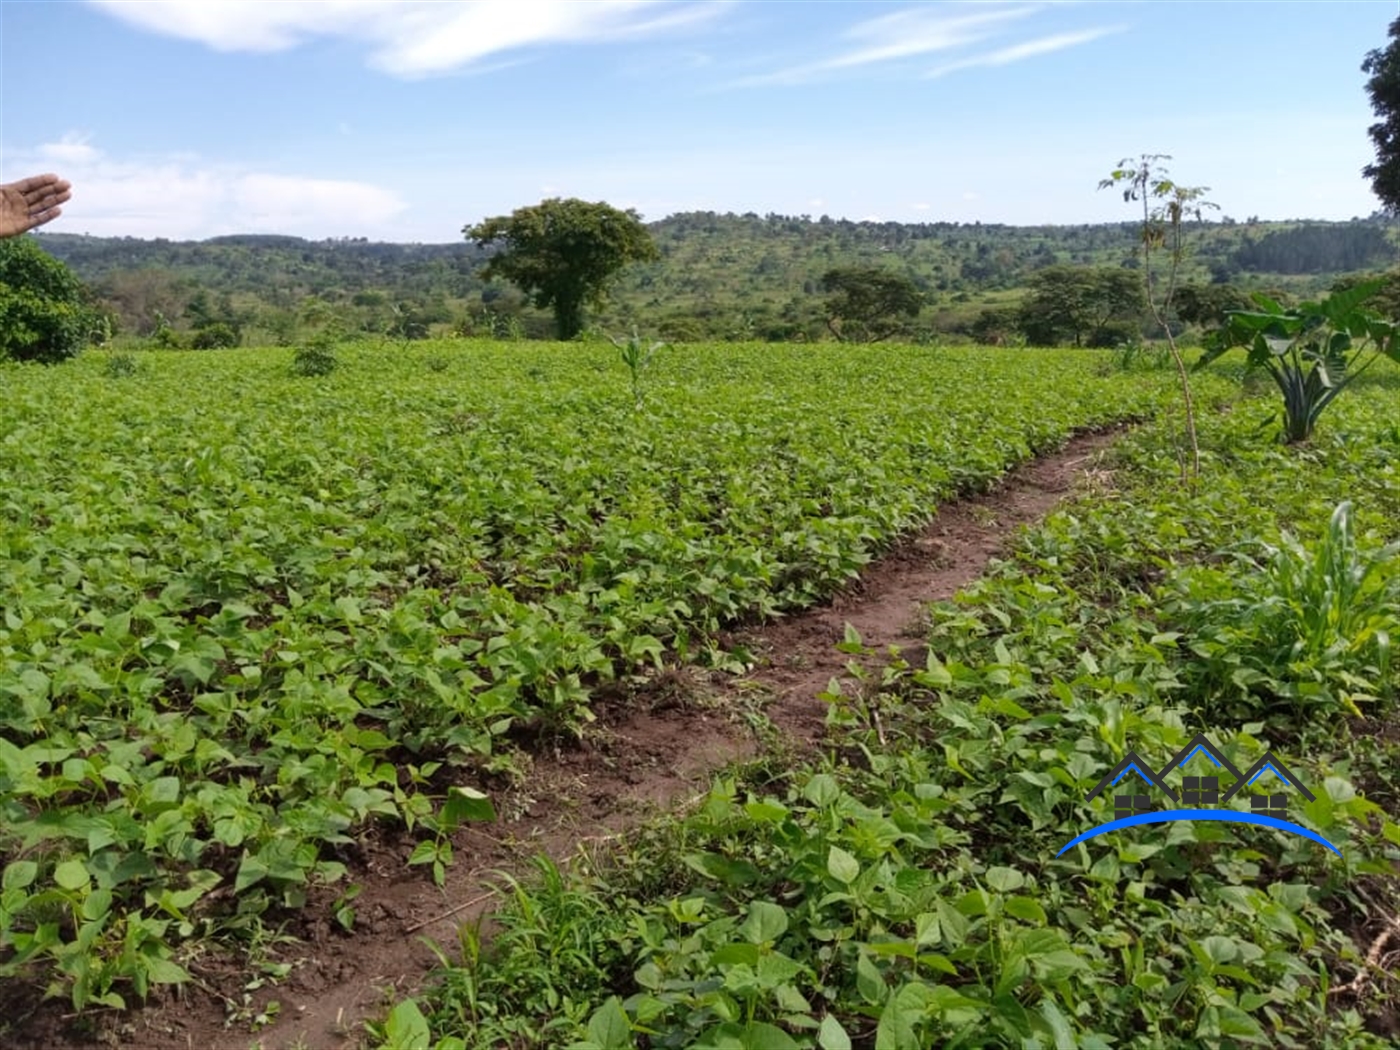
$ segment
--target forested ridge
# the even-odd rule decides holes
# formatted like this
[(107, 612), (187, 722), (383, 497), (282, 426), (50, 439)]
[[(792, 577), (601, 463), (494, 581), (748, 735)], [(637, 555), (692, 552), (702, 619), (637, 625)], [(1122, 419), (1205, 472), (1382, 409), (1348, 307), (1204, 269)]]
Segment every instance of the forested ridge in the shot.
[[(1018, 303), (1038, 272), (1057, 266), (1135, 269), (1139, 264), (1138, 223), (1022, 227), (993, 224), (859, 222), (823, 217), (691, 212), (647, 224), (661, 255), (656, 262), (632, 265), (618, 279), (608, 306), (592, 316), (595, 329), (612, 330), (634, 324), (672, 338), (812, 339), (824, 337), (822, 274), (843, 266), (879, 267), (912, 281), (926, 304), (912, 330), (927, 336), (971, 334), (979, 316)], [(347, 332), (395, 330), (404, 335), (455, 330), (546, 337), (550, 319), (507, 283), (484, 281), (478, 273), (491, 253), (470, 243), (392, 244), (349, 238), (312, 241), (289, 236), (233, 235), (196, 242), (38, 234), (40, 245), (73, 268), (112, 315), (120, 333), (145, 336), (163, 322), (178, 329), (219, 318), (261, 338), (286, 338), (299, 327), (334, 313)], [(1267, 223), (1230, 220), (1188, 226), (1190, 255), (1182, 281), (1301, 295), (1323, 291), (1340, 275), (1389, 269), (1400, 261), (1400, 239), (1393, 224), (1376, 217), (1348, 222)]]

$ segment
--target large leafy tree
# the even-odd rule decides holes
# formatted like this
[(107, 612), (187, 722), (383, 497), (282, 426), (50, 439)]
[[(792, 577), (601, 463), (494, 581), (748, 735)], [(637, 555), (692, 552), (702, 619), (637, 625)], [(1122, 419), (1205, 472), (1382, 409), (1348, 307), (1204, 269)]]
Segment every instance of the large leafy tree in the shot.
[(1020, 324), (1028, 341), (1034, 345), (1054, 345), (1068, 343), (1095, 346), (1108, 345), (1119, 332), (1137, 328), (1144, 310), (1144, 298), (1140, 276), (1131, 270), (1116, 268), (1094, 268), (1075, 266), (1051, 266), (1036, 272), (1031, 279), (1029, 292), (1021, 307)]
[(502, 245), (481, 272), (486, 279), (503, 278), (512, 282), (530, 297), (536, 307), (553, 309), (558, 338), (568, 341), (583, 330), (585, 307), (604, 304), (608, 285), (617, 272), (631, 262), (654, 260), (659, 254), (648, 230), (634, 210), (619, 210), (603, 202), (591, 203), (576, 199), (549, 198), (537, 205), (516, 209), (511, 215), (492, 217), (462, 232), (479, 246)]
[(828, 326), (838, 339), (847, 341), (878, 340), (897, 333), (902, 326), (902, 319), (916, 317), (922, 305), (922, 297), (917, 287), (908, 278), (877, 267), (854, 266), (829, 269), (822, 277), (822, 286), (829, 294), (826, 304)]
[(56, 363), (76, 356), (89, 340), (97, 320), (95, 313), (88, 305), (82, 284), (69, 268), (43, 250), (32, 237), (22, 236), (0, 240), (0, 359)]
[(1378, 121), (1368, 129), (1376, 149), (1376, 162), (1363, 168), (1363, 174), (1372, 181), (1373, 189), (1385, 209), (1393, 213), (1400, 213), (1400, 17), (1389, 26), (1390, 44), (1383, 49), (1377, 49), (1368, 53), (1361, 68), (1370, 77), (1366, 85)]

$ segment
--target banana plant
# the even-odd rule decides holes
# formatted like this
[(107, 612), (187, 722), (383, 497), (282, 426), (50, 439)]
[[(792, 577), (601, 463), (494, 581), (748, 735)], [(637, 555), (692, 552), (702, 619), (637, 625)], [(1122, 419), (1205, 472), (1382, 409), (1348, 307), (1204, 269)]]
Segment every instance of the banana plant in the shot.
[(1230, 350), (1242, 346), (1248, 353), (1248, 368), (1263, 368), (1271, 376), (1284, 398), (1282, 437), (1286, 444), (1308, 441), (1323, 410), (1381, 356), (1400, 362), (1399, 327), (1364, 308), (1364, 303), (1380, 290), (1384, 282), (1374, 279), (1315, 302), (1306, 302), (1288, 309), (1259, 292), (1252, 295), (1257, 311), (1230, 311), (1223, 326), (1207, 337), (1205, 351), (1195, 368), (1203, 368)]

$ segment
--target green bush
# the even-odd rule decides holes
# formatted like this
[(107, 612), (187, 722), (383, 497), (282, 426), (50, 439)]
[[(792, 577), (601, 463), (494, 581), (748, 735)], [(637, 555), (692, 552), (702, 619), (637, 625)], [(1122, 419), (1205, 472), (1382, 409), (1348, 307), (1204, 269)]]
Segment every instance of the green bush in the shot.
[(75, 357), (87, 343), (96, 325), (95, 315), (85, 302), (81, 283), (68, 267), (50, 256), (31, 237), (18, 237), (0, 241), (0, 358), (47, 363), (56, 363)]
[(323, 335), (315, 338), (295, 351), (292, 367), (293, 374), (304, 376), (324, 376), (335, 370), (339, 363), (334, 351), (334, 342), (328, 337)]
[(240, 334), (232, 325), (221, 322), (214, 322), (200, 328), (194, 333), (191, 343), (192, 348), (198, 350), (234, 348), (240, 344)]

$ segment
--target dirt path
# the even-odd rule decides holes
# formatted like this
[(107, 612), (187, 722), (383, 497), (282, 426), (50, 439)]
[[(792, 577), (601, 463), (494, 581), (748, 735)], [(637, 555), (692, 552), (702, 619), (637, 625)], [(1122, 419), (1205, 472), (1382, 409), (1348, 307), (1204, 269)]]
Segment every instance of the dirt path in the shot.
[[(683, 674), (651, 691), (644, 703), (604, 704), (586, 742), (577, 748), (536, 754), (526, 777), (501, 801), (501, 820), (488, 831), (472, 830), (458, 836), (456, 861), (442, 890), (404, 862), (413, 845), (405, 835), (389, 834), (358, 851), (351, 878), (362, 885), (353, 934), (318, 918), (293, 931), (303, 942), (283, 955), (293, 970), (278, 987), (247, 990), (248, 972), (194, 965), (199, 982), (183, 998), (140, 1011), (81, 1036), (65, 1026), (61, 1011), (41, 1010), (15, 1047), (141, 1046), (161, 1050), (186, 1048), (290, 1050), (355, 1047), (363, 1020), (381, 1011), (387, 998), (418, 987), (436, 961), (424, 938), (455, 954), (457, 928), (490, 910), (492, 878), (500, 871), (521, 870), (530, 856), (544, 852), (558, 861), (637, 824), (660, 810), (677, 807), (707, 789), (712, 773), (729, 762), (755, 756), (763, 745), (737, 712), (757, 707), (798, 750), (813, 745), (822, 735), (826, 708), (815, 699), (834, 677), (845, 678), (848, 656), (836, 650), (848, 623), (877, 651), (896, 644), (921, 663), (923, 603), (950, 596), (980, 575), (1018, 527), (1039, 520), (1086, 477), (1117, 432), (1078, 435), (1061, 451), (1013, 470), (993, 492), (946, 505), (923, 531), (899, 544), (828, 605), (730, 638), (758, 658), (749, 674), (696, 681)], [(280, 1003), (274, 1018), (255, 1033), (249, 1026), (272, 999)], [(12, 1017), (26, 1010), (0, 995), (0, 1008)], [(231, 1010), (240, 1017), (235, 1025), (224, 1023)]]

